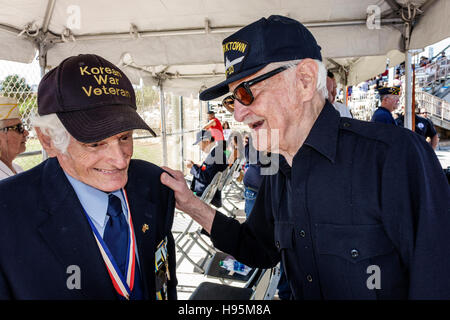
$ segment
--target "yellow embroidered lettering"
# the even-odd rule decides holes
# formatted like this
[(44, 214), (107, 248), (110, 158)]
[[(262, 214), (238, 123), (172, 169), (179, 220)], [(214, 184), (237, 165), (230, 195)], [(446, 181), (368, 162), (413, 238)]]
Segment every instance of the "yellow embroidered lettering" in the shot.
[(87, 96), (90, 97), (91, 95), (92, 90), (92, 86), (89, 86), (89, 91), (87, 90), (86, 89), (83, 85), (82, 88)]
[(119, 83), (119, 79), (117, 78), (109, 77), (109, 83), (113, 85), (118, 85)]
[(86, 73), (86, 75), (90, 75), (92, 74), (88, 72), (90, 71), (87, 71), (88, 66), (84, 66), (86, 67), (80, 67), (80, 75), (84, 76)]
[(108, 76), (104, 76), (100, 75), (98, 76), (94, 75), (95, 80), (96, 80), (99, 85), (102, 84), (106, 84), (108, 79)]

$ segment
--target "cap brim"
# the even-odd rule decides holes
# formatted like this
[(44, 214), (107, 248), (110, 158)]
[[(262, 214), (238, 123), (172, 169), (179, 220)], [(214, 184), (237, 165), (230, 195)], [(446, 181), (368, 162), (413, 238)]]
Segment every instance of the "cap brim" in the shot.
[(148, 130), (154, 136), (156, 136), (155, 132), (151, 129), (132, 107), (127, 105), (108, 105), (81, 111), (60, 112), (56, 113), (58, 117), (70, 134), (77, 140), (84, 143), (88, 143), (100, 141), (112, 136), (126, 131), (138, 129)]
[(232, 76), (220, 83), (201, 92), (199, 96), (200, 100), (205, 101), (211, 100), (224, 95), (229, 92), (228, 84), (239, 80), (255, 73), (270, 63), (266, 63), (252, 68), (245, 71)]

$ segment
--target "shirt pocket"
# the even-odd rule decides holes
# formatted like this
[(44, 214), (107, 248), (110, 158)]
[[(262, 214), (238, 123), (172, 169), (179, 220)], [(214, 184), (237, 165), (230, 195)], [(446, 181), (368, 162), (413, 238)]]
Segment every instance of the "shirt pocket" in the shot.
[(343, 225), (321, 224), (316, 224), (317, 247), (320, 254), (335, 255), (355, 264), (367, 259), (378, 256), (388, 254), (394, 250), (394, 246), (385, 233), (382, 225)]
[[(397, 260), (396, 254), (392, 243), (385, 233), (382, 225), (347, 225), (317, 224), (315, 233), (318, 255), (318, 265), (323, 286), (325, 298), (364, 299), (377, 299), (382, 289), (387, 287), (385, 281), (389, 281), (390, 261)], [(380, 271), (379, 283), (373, 276), (376, 270)], [(380, 284), (379, 288), (373, 286)]]

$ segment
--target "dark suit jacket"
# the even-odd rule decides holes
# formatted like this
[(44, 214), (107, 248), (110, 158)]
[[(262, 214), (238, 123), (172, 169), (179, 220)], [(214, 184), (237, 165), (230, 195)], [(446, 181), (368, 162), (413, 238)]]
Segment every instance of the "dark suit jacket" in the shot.
[[(0, 299), (104, 299), (113, 300), (118, 298), (82, 207), (71, 185), (67, 179), (56, 158), (51, 158), (30, 170), (0, 182)], [(127, 184), (125, 188), (129, 201), (138, 249), (144, 295), (148, 299), (155, 299), (155, 248), (166, 235), (168, 240), (169, 267), (171, 279), (168, 283), (169, 299), (176, 299), (175, 250), (173, 237), (171, 233), (174, 210), (174, 196), (172, 191), (160, 183), (161, 169), (155, 165), (144, 161), (132, 160), (129, 167)], [(79, 267), (81, 279), (81, 289), (68, 289), (67, 282), (73, 271), (67, 270), (71, 264)], [(150, 229), (144, 233), (142, 227), (146, 223)]]

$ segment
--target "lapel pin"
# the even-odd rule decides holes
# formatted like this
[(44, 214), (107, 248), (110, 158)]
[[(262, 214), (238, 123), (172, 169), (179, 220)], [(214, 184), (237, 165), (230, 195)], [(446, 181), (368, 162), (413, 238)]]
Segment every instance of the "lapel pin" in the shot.
[(149, 226), (146, 224), (145, 223), (142, 227), (142, 232), (145, 233), (148, 229), (149, 231)]

